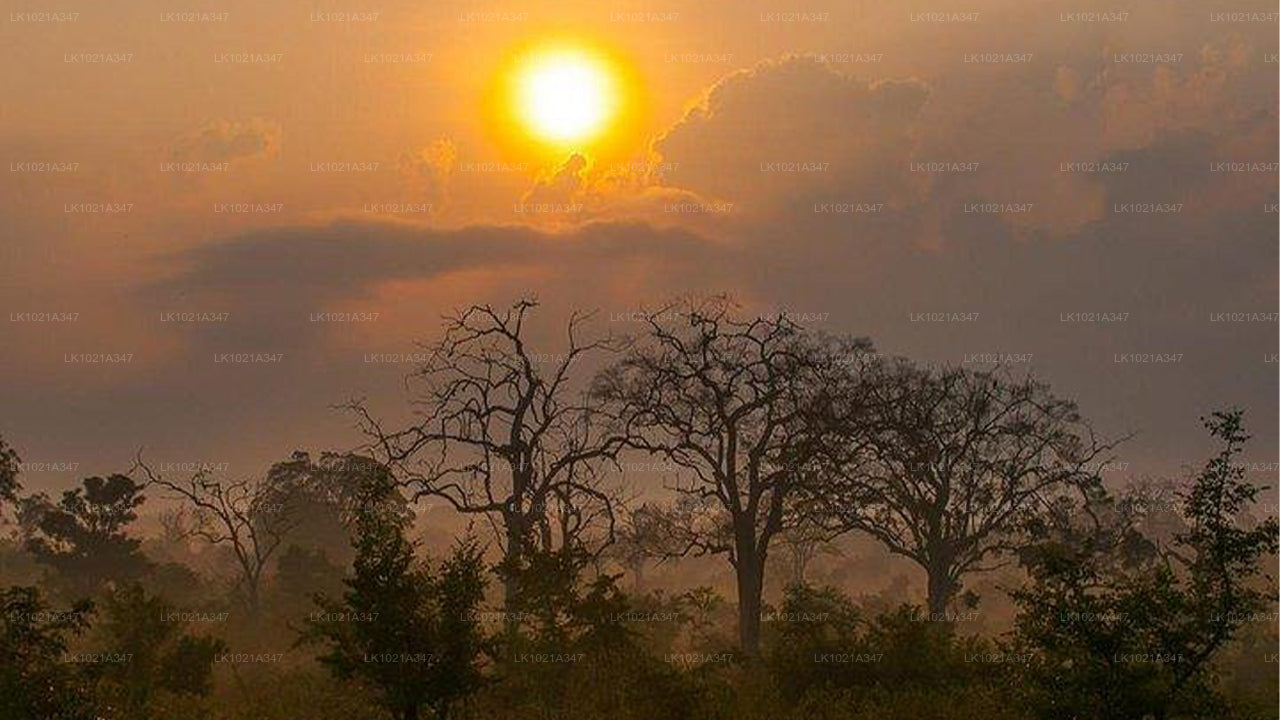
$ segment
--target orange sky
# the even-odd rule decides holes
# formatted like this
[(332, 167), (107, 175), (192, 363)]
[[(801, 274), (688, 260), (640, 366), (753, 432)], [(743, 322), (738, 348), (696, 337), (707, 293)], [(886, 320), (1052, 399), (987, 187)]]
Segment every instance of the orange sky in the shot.
[[(1092, 2), (1004, 0), (780, 2), (215, 2), (181, 6), (147, 0), (82, 8), (14, 0), (0, 18), (0, 156), (0, 395), (5, 399), (0, 431), (33, 465), (32, 484), (60, 488), (82, 475), (124, 469), (140, 445), (163, 460), (205, 459), (252, 473), (295, 448), (349, 447), (359, 439), (331, 404), (365, 394), (395, 415), (401, 366), (365, 362), (367, 354), (411, 349), (452, 306), (538, 294), (552, 328), (575, 306), (601, 309), (601, 330), (628, 329), (609, 315), (658, 304), (673, 293), (731, 291), (751, 307), (808, 313), (822, 329), (868, 335), (885, 351), (958, 364), (1002, 354), (1023, 362), (1112, 432), (1140, 431), (1130, 448), (1134, 471), (1175, 469), (1203, 449), (1196, 417), (1225, 403), (1245, 406), (1254, 418), (1260, 477), (1276, 474), (1276, 246), (1276, 8), (1259, 0)], [(518, 55), (553, 41), (603, 49), (627, 70), (631, 104), (606, 146), (548, 153), (495, 122), (484, 96)], [(284, 353), (278, 364), (231, 366), (213, 361), (219, 353)], [(92, 352), (130, 354), (127, 364), (68, 363), (67, 357)], [(327, 323), (309, 319), (322, 312), (378, 313), (373, 322)], [(163, 321), (173, 312), (228, 317), (225, 321)], [(1182, 354), (1178, 363), (1151, 365), (1123, 357)], [(971, 322), (920, 321), (933, 312), (976, 315)], [(38, 463), (77, 463), (77, 472), (42, 472)], [(1083, 313), (1124, 314), (1121, 322), (1072, 319)], [(349, 172), (315, 171), (334, 162), (368, 168)], [(72, 321), (31, 319), (41, 313), (75, 313)]]

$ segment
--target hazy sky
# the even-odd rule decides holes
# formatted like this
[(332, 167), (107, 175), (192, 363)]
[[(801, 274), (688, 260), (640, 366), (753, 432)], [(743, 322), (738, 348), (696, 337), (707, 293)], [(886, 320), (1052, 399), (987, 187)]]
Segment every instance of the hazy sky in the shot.
[[(0, 18), (0, 259), (0, 431), (29, 464), (28, 485), (60, 490), (85, 475), (126, 469), (139, 446), (155, 461), (225, 463), (234, 473), (256, 472), (295, 449), (348, 448), (359, 441), (350, 419), (329, 406), (359, 396), (389, 417), (404, 415), (400, 379), (410, 365), (372, 361), (434, 336), (440, 315), (465, 304), (538, 296), (547, 353), (571, 308), (597, 308), (600, 332), (638, 330), (631, 314), (681, 293), (733, 292), (751, 311), (787, 310), (820, 329), (868, 336), (885, 352), (976, 367), (997, 356), (1048, 381), (1108, 433), (1138, 432), (1124, 450), (1128, 473), (1173, 471), (1208, 451), (1197, 417), (1231, 403), (1248, 409), (1255, 477), (1274, 480), (1277, 455), (1277, 9), (1264, 0), (755, 2), (299, 2), (8, 2)], [(502, 84), (548, 48), (576, 47), (608, 56), (626, 103), (597, 144), (541, 146), (507, 118)]]

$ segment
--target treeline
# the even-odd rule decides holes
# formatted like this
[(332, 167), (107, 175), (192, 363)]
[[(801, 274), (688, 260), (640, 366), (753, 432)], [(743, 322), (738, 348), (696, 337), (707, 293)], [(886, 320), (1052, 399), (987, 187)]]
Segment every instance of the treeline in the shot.
[[(1276, 519), (1243, 523), (1258, 494), (1236, 459), (1247, 440), (1239, 411), (1215, 412), (1204, 423), (1221, 447), (1181, 495), (1178, 529), (1163, 537), (1144, 531), (1145, 505), (1105, 489), (1099, 475), (1116, 448), (1044, 383), (997, 369), (934, 368), (878, 354), (867, 340), (812, 332), (783, 315), (750, 317), (720, 298), (679, 304), (648, 314), (638, 336), (592, 335), (589, 314), (570, 317), (560, 354), (538, 353), (529, 330), (537, 303), (473, 307), (449, 319), (423, 364), (407, 380), (415, 421), (393, 428), (364, 402), (348, 405), (368, 442), (354, 453), (295, 454), (260, 478), (229, 480), (203, 472), (178, 479), (153, 470), (142, 455), (128, 474), (89, 478), (57, 500), (20, 490), (17, 453), (0, 443), (0, 492), (15, 526), (2, 561), (40, 567), (45, 591), (17, 586), (4, 591), (0, 710), (5, 718), (275, 717), (249, 690), (251, 673), (307, 686), (279, 717), (348, 717), (373, 703), (400, 718), (766, 718), (927, 717), (1091, 718), (1276, 717), (1275, 707), (1222, 683), (1224, 648), (1275, 635), (1273, 584), (1260, 570), (1276, 553)], [(819, 547), (846, 533), (860, 533), (919, 566), (926, 581), (927, 607), (863, 608), (838, 590), (805, 585), (802, 565)], [(723, 556), (736, 578), (732, 603), (710, 593), (622, 592), (617, 568), (638, 577), (647, 563), (696, 554)], [(996, 638), (966, 636), (950, 618), (978, 605), (964, 579), (1006, 564), (1020, 567), (1026, 581), (1008, 593), (1018, 610), (1013, 631)], [(416, 503), (437, 499), (477, 522), (444, 558), (423, 559), (409, 536)], [(127, 532), (147, 491), (178, 502), (164, 518), (167, 559)], [(193, 556), (170, 552), (192, 538), (234, 572), (214, 603)], [(661, 495), (618, 482), (627, 458), (644, 458), (672, 470)], [(776, 608), (765, 602), (764, 577), (780, 547), (802, 568)], [(222, 634), (194, 632), (200, 625), (171, 619), (232, 606), (245, 620)], [(292, 652), (316, 660), (276, 667), (267, 638), (287, 638)], [(218, 664), (225, 663), (240, 696), (219, 694)], [(316, 664), (342, 682), (314, 689)]]

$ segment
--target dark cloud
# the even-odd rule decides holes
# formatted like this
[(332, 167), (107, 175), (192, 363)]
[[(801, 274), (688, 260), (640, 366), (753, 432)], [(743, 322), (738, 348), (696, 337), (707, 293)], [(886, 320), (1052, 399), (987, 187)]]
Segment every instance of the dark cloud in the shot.
[(217, 327), (205, 337), (208, 342), (295, 347), (313, 341), (323, 326), (304, 321), (310, 314), (357, 306), (391, 309), (379, 290), (393, 283), (421, 284), (473, 272), (499, 278), (502, 285), (533, 290), (541, 286), (558, 304), (572, 295), (593, 304), (582, 278), (611, 278), (642, 283), (657, 292), (697, 281), (703, 271), (718, 275), (708, 261), (716, 255), (708, 240), (678, 227), (658, 228), (639, 222), (590, 223), (569, 232), (550, 233), (522, 226), (470, 226), (457, 229), (438, 229), (403, 223), (347, 220), (323, 226), (289, 227), (254, 231), (226, 241), (200, 246), (175, 258), (181, 266), (174, 276), (145, 290), (145, 302), (152, 305), (227, 309), (242, 321)]
[(737, 201), (749, 206), (775, 199), (781, 191), (792, 197), (830, 196), (831, 191), (892, 193), (903, 177), (910, 144), (909, 129), (929, 94), (925, 84), (910, 80), (888, 80), (872, 83), (836, 72), (812, 59), (794, 57), (763, 63), (751, 69), (733, 73), (712, 87), (704, 100), (654, 143), (655, 150), (675, 168), (665, 173), (666, 182), (707, 196)]

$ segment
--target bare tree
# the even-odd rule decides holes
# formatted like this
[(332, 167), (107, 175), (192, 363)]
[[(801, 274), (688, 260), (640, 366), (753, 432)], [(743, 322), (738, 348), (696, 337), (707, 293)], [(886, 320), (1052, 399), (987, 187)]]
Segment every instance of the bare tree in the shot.
[(541, 354), (530, 348), (525, 322), (538, 303), (523, 299), (504, 311), (485, 305), (474, 306), (446, 320), (443, 338), (433, 346), (426, 363), (409, 376), (407, 384), (419, 420), (404, 430), (386, 430), (361, 403), (352, 404), (375, 453), (414, 493), (414, 501), (426, 495), (442, 498), (460, 513), (481, 515), (491, 522), (502, 546), (506, 600), (509, 605), (517, 591), (517, 576), (532, 551), (574, 548), (595, 553), (613, 539), (615, 497), (603, 487), (602, 466), (615, 458), (622, 444), (602, 432), (586, 394), (574, 387), (572, 373), (591, 353), (616, 351), (620, 344), (611, 338), (584, 340), (580, 331), (591, 316), (575, 313), (568, 322), (566, 350), (557, 354)]
[(618, 527), (616, 540), (608, 554), (632, 575), (633, 588), (636, 593), (643, 592), (645, 584), (645, 572), (650, 563), (656, 561), (660, 562), (670, 557), (684, 546), (679, 540), (679, 532), (684, 526), (667, 509), (651, 503), (646, 503), (633, 510), (624, 510), (624, 516)]
[(192, 518), (186, 532), (213, 545), (229, 547), (237, 564), (238, 576), (237, 588), (243, 590), (248, 610), (256, 617), (261, 607), (261, 586), (264, 570), (295, 522), (288, 506), (276, 501), (273, 484), (265, 479), (218, 480), (202, 469), (183, 481), (171, 481), (155, 473), (138, 457), (137, 465), (148, 479), (147, 484), (161, 488), (190, 507)]
[(193, 517), (191, 509), (184, 504), (163, 510), (156, 516), (161, 528), (158, 536), (150, 539), (143, 547), (160, 560), (189, 565), (195, 565), (191, 545)]
[(829, 527), (861, 530), (880, 540), (890, 551), (915, 561), (927, 572), (929, 612), (941, 615), (961, 588), (963, 575), (995, 568), (1009, 560), (1027, 520), (1050, 513), (1054, 501), (1064, 493), (1096, 487), (1098, 465), (1112, 446), (1099, 441), (1072, 403), (1053, 396), (1047, 386), (1030, 378), (1019, 380), (1000, 369), (978, 372), (961, 369), (927, 370), (901, 360), (883, 362), (865, 387), (873, 399), (860, 406), (873, 417), (858, 423), (856, 450), (843, 455), (834, 472), (837, 482), (826, 486)]
[(185, 506), (164, 510), (157, 516), (162, 529), (160, 538), (163, 543), (170, 546), (185, 546), (191, 536), (190, 525), (191, 521), (189, 509)]
[(820, 554), (839, 555), (840, 551), (830, 544), (833, 534), (818, 522), (806, 521), (779, 534), (778, 543), (786, 555), (789, 573), (787, 579), (789, 584), (802, 585), (807, 584), (807, 571), (814, 559)]
[(803, 486), (819, 479), (810, 461), (818, 432), (814, 410), (828, 404), (824, 396), (836, 387), (834, 373), (849, 368), (840, 359), (871, 354), (866, 341), (828, 342), (807, 334), (784, 315), (740, 319), (729, 301), (719, 298), (653, 314), (648, 319), (649, 342), (638, 344), (624, 359), (598, 374), (594, 392), (606, 401), (629, 447), (656, 454), (686, 472), (672, 487), (687, 500), (679, 507), (686, 517), (678, 525), (685, 553), (726, 554), (736, 573), (740, 643), (748, 654), (758, 651), (764, 570), (772, 541), (804, 516), (796, 501)]

